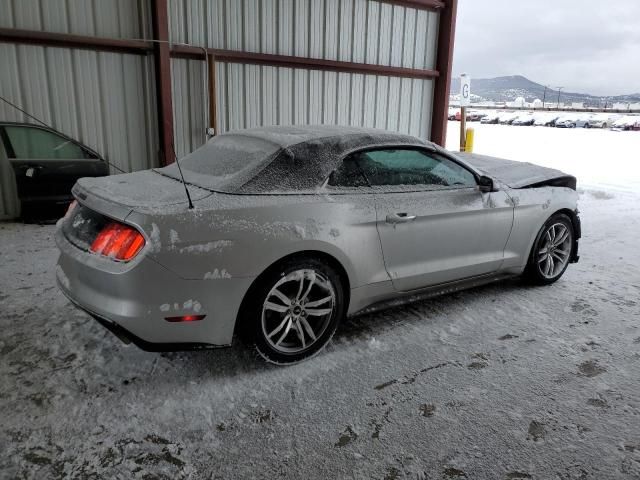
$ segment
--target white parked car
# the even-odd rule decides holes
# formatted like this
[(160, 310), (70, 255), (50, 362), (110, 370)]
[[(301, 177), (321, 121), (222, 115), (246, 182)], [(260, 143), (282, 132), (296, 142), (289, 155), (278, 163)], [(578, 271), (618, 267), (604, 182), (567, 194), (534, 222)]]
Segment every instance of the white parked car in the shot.
[(499, 123), (499, 121), (501, 114), (498, 113), (494, 111), (488, 111), (485, 116), (480, 120), (481, 124), (495, 124)]
[(512, 125), (525, 126), (530, 126), (534, 124), (535, 120), (534, 114), (530, 113), (526, 113), (519, 115), (514, 121), (513, 119)]
[(520, 115), (519, 112), (505, 112), (501, 114), (499, 118), (498, 123), (503, 124), (509, 124), (509, 125)]
[(619, 119), (612, 124), (612, 129), (617, 130), (632, 130), (637, 122), (640, 120), (640, 117), (628, 115), (629, 116), (624, 116)]
[(555, 123), (559, 116), (558, 114), (549, 112), (541, 112), (534, 114), (535, 118), (534, 123), (535, 126), (555, 126)]

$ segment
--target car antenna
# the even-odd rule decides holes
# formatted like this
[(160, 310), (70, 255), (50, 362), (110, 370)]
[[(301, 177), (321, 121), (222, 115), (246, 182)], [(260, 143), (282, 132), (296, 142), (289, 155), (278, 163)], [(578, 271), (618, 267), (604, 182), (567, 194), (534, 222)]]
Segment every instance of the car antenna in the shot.
[(173, 142), (171, 142), (170, 145), (174, 160), (178, 169), (181, 179), (182, 183), (184, 187), (187, 198), (188, 199), (189, 209), (193, 209), (194, 207), (184, 176), (178, 159), (174, 147)]
[[(27, 112), (23, 109), (13, 103), (2, 96), (0, 96), (0, 99), (9, 105), (22, 113), (28, 117), (32, 119), (46, 127), (64, 136), (67, 136), (42, 120)], [(110, 166), (121, 173), (129, 173), (115, 165), (103, 158), (104, 161)]]

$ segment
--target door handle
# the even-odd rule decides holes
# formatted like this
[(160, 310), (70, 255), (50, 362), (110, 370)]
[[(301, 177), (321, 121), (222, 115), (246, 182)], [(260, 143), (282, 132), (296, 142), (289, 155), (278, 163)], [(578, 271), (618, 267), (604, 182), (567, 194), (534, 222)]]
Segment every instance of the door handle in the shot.
[(387, 215), (386, 222), (393, 224), (411, 222), (417, 218), (417, 216), (402, 212), (403, 213), (396, 213)]

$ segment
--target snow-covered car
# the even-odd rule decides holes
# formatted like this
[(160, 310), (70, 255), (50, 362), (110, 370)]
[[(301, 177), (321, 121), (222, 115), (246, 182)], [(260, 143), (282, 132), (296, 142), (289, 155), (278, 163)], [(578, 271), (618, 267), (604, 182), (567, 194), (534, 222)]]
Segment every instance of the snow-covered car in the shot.
[(577, 125), (578, 119), (576, 115), (565, 115), (558, 118), (555, 123), (555, 127), (560, 128), (575, 128)]
[(621, 130), (625, 131), (632, 130), (637, 121), (639, 117), (635, 116), (627, 115), (629, 116), (624, 116), (613, 122), (611, 128), (615, 130)]
[(520, 114), (514, 121), (513, 119), (512, 125), (521, 126), (529, 126), (533, 125), (535, 121), (535, 116), (531, 113)]
[(575, 114), (569, 114), (562, 116), (555, 121), (555, 126), (559, 128), (582, 128), (587, 126), (591, 118), (591, 115), (587, 114), (573, 113)]
[(555, 126), (555, 123), (559, 117), (559, 115), (555, 113), (544, 112), (540, 112), (535, 114), (534, 126)]
[(488, 112), (480, 121), (481, 124), (497, 124), (499, 120), (500, 116), (500, 114), (496, 112)]
[(337, 126), (303, 127), (267, 127), (220, 134), (179, 162), (166, 167), (110, 177), (80, 179), (72, 190), (77, 202), (59, 223), (55, 235), (60, 252), (56, 274), (59, 287), (72, 302), (122, 338), (150, 350), (200, 348), (230, 345), (235, 334), (249, 337), (265, 360), (280, 364), (298, 362), (320, 352), (345, 316), (477, 285), (502, 278), (522, 275), (539, 284), (551, 284), (561, 277), (570, 263), (577, 261), (580, 232), (575, 178), (553, 169), (470, 154), (462, 158), (422, 139), (390, 132)]
[(585, 125), (585, 128), (607, 128), (621, 116), (617, 115), (611, 115), (604, 113), (598, 113), (592, 115), (589, 119)]
[(499, 124), (508, 125), (512, 124), (513, 121), (519, 116), (519, 112), (505, 112), (500, 115), (498, 122)]
[(472, 122), (479, 121), (486, 115), (486, 113), (477, 111), (469, 111), (466, 116), (467, 120), (468, 121)]

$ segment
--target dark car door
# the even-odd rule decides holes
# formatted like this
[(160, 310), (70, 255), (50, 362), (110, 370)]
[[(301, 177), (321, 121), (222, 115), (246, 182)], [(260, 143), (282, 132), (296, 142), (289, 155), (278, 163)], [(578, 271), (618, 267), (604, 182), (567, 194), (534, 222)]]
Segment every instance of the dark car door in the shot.
[(71, 189), (78, 178), (109, 175), (108, 165), (93, 152), (70, 139), (43, 127), (17, 124), (6, 124), (0, 127), (0, 133), (10, 162), (15, 173), (18, 196), (23, 206), (36, 203), (66, 203), (72, 200)]

